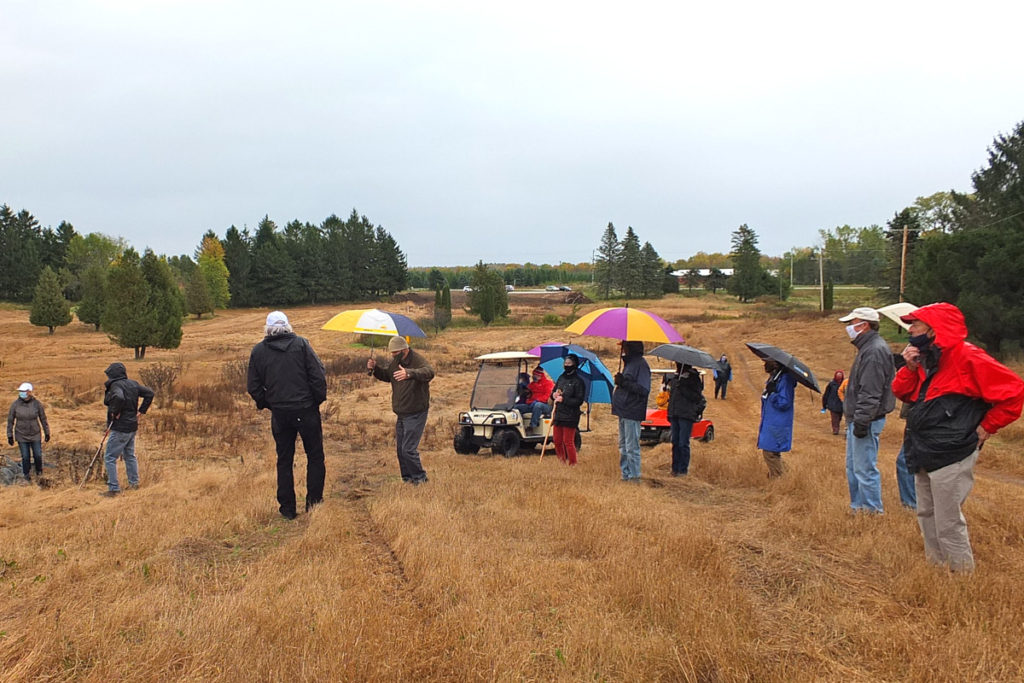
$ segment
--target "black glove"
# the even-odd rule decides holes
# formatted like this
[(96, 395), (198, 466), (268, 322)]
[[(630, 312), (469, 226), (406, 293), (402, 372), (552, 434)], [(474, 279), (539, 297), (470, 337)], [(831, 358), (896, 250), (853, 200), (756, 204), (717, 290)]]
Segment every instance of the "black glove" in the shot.
[(616, 385), (620, 385), (624, 379), (624, 375), (620, 372), (614, 376), (614, 381)]
[(14, 445), (14, 439), (9, 437), (8, 440), (9, 445), (12, 446)]
[(856, 438), (866, 438), (869, 434), (869, 429), (868, 425), (858, 424), (860, 423), (855, 423), (853, 429), (853, 433)]
[(46, 434), (44, 438), (44, 442), (48, 443), (50, 440), (50, 435), (48, 434)]

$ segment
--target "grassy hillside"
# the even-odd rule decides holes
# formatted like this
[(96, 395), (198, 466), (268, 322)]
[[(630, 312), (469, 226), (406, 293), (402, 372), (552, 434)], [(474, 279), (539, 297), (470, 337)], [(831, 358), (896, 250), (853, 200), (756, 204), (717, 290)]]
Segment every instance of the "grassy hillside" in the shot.
[[(388, 387), (361, 373), (366, 352), (349, 336), (318, 329), (338, 309), (318, 306), (287, 311), (298, 334), (309, 337), (329, 368), (330, 397), (324, 408), (327, 479), (325, 504), (289, 523), (276, 512), (273, 445), (267, 412), (256, 412), (241, 386), (250, 347), (260, 338), (265, 311), (233, 311), (187, 325), (180, 350), (150, 350), (142, 363), (77, 322), (52, 336), (28, 323), (25, 311), (0, 310), (0, 383), (13, 401), (18, 382), (32, 381), (48, 410), (54, 437), (46, 450), (49, 487), (0, 487), (0, 680), (659, 680), (1007, 680), (1021, 677), (1023, 603), (1013, 597), (1024, 577), (1024, 427), (1015, 423), (986, 444), (966, 512), (979, 568), (972, 577), (953, 576), (926, 565), (914, 515), (898, 505), (894, 464), (903, 424), (893, 416), (882, 437), (884, 517), (849, 516), (843, 439), (832, 435), (817, 395), (799, 388), (793, 453), (786, 478), (769, 482), (755, 442), (763, 371), (742, 341), (777, 343), (808, 362), (823, 383), (853, 358), (842, 324), (806, 309), (790, 315), (769, 305), (739, 306), (727, 297), (636, 302), (667, 317), (693, 345), (731, 356), (735, 378), (726, 401), (709, 400), (706, 417), (714, 421), (718, 438), (711, 444), (694, 443), (690, 477), (671, 478), (669, 445), (645, 448), (641, 486), (619, 481), (614, 420), (605, 406), (596, 407), (577, 468), (562, 467), (554, 457), (457, 456), (450, 447), (456, 413), (467, 406), (478, 354), (568, 338), (559, 326), (460, 328), (414, 343), (438, 370), (422, 453), (431, 482), (418, 488), (401, 484), (395, 459)], [(154, 365), (181, 366), (181, 377), (144, 419), (137, 441), (143, 487), (114, 499), (101, 499), (102, 476), (76, 487), (103, 434), (102, 371), (113, 360), (125, 361), (132, 378)], [(614, 366), (612, 340), (582, 339)], [(392, 308), (423, 318), (430, 312), (411, 300)], [(513, 302), (513, 315), (533, 318), (538, 310)], [(570, 315), (570, 305), (553, 305), (549, 314)], [(296, 480), (306, 476), (300, 446)]]

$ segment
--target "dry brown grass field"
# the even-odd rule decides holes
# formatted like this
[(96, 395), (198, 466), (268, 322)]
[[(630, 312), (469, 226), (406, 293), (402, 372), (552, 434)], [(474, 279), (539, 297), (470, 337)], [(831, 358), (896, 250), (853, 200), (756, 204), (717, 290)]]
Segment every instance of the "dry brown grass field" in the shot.
[[(186, 325), (179, 350), (150, 349), (143, 362), (78, 322), (48, 335), (21, 310), (0, 309), (0, 383), (9, 402), (20, 381), (32, 381), (49, 414), (54, 437), (45, 450), (48, 487), (0, 487), (0, 681), (69, 680), (363, 680), (768, 681), (821, 680), (1019, 680), (1024, 677), (1024, 602), (1016, 593), (1024, 583), (1024, 426), (1015, 423), (986, 444), (966, 511), (979, 568), (972, 576), (955, 576), (926, 565), (914, 516), (898, 504), (894, 466), (903, 424), (891, 417), (880, 457), (886, 513), (880, 517), (849, 516), (842, 438), (832, 436), (817, 395), (799, 388), (794, 443), (787, 476), (771, 483), (755, 445), (763, 371), (742, 341), (772, 342), (803, 358), (824, 382), (853, 358), (841, 324), (811, 312), (783, 315), (763, 304), (743, 306), (715, 296), (636, 302), (673, 322), (690, 344), (730, 355), (736, 372), (727, 401), (709, 400), (706, 416), (717, 426), (714, 443), (694, 443), (690, 477), (671, 478), (669, 445), (644, 448), (642, 485), (620, 484), (615, 424), (606, 405), (596, 407), (577, 468), (565, 468), (553, 457), (460, 456), (450, 446), (457, 412), (468, 405), (478, 354), (566, 338), (561, 325), (537, 326), (541, 314), (569, 316), (572, 306), (548, 302), (531, 308), (513, 296), (515, 324), (487, 329), (459, 327), (414, 343), (436, 367), (430, 419), (421, 450), (431, 482), (418, 488), (401, 484), (395, 459), (388, 387), (361, 373), (367, 352), (349, 336), (319, 330), (339, 306), (287, 310), (297, 333), (310, 338), (329, 369), (330, 393), (323, 410), (328, 473), (324, 505), (290, 523), (277, 513), (273, 448), (267, 412), (257, 412), (243, 391), (244, 362), (261, 333), (265, 311), (230, 311)], [(164, 388), (138, 434), (142, 488), (105, 500), (99, 468), (83, 490), (76, 485), (103, 434), (102, 369), (121, 359), (134, 379), (158, 366), (182, 368), (174, 387)], [(586, 338), (581, 341), (614, 365), (613, 341)], [(424, 318), (430, 310), (407, 300), (390, 308)], [(300, 446), (296, 480), (304, 483), (305, 465)]]

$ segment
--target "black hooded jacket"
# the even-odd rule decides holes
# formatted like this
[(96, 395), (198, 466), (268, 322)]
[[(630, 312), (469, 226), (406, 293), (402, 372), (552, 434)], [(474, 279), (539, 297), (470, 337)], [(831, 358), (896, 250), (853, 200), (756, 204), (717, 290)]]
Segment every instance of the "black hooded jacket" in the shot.
[(317, 407), (326, 400), (327, 388), (324, 366), (307, 340), (289, 332), (266, 337), (253, 347), (248, 365), (247, 390), (259, 409), (294, 411)]
[(646, 408), (651, 386), (651, 374), (649, 366), (643, 356), (644, 350), (642, 341), (626, 341), (624, 345), (623, 370), (615, 376), (616, 384), (612, 398), (612, 414), (621, 418), (638, 421), (646, 419)]
[[(138, 414), (146, 414), (154, 398), (153, 390), (128, 378), (124, 364), (115, 361), (104, 371), (108, 379), (105, 383), (104, 405), (107, 406), (107, 421), (113, 431), (128, 433), (138, 431)], [(140, 396), (142, 400), (141, 406), (139, 402)]]

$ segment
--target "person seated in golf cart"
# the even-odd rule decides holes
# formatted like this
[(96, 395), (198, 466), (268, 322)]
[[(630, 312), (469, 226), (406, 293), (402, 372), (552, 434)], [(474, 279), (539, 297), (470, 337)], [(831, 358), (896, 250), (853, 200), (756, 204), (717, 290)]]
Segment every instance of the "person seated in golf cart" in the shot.
[(539, 364), (532, 370), (532, 380), (527, 386), (527, 397), (525, 401), (514, 405), (514, 409), (520, 412), (525, 420), (527, 412), (531, 413), (530, 428), (535, 428), (539, 426), (542, 417), (550, 417), (551, 409), (548, 403), (555, 384)]

